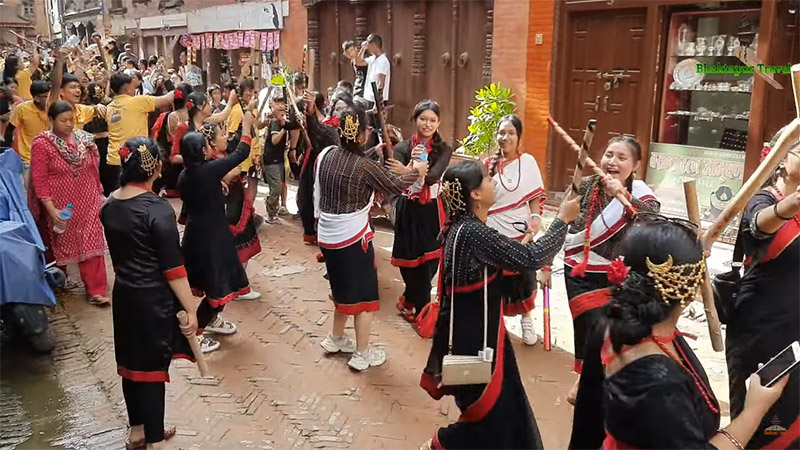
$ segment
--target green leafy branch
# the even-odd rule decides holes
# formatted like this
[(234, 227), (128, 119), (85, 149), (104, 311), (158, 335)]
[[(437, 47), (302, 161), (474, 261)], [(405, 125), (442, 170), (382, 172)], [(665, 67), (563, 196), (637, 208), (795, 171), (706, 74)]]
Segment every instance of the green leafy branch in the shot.
[(516, 111), (516, 103), (512, 100), (513, 94), (510, 88), (504, 88), (498, 83), (493, 83), (478, 90), (475, 95), (476, 103), (470, 110), (468, 131), (469, 135), (461, 142), (466, 154), (477, 157), (489, 154), (496, 145), (496, 132), (501, 118)]

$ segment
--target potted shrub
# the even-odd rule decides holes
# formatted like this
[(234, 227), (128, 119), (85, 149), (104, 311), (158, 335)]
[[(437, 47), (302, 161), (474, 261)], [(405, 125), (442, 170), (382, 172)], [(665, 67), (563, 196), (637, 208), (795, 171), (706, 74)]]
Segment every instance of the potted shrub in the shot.
[(470, 123), (468, 127), (469, 135), (461, 141), (461, 146), (454, 155), (455, 159), (481, 159), (496, 151), (496, 141), (495, 137), (497, 128), (502, 117), (516, 112), (516, 105), (512, 98), (513, 94), (510, 88), (504, 88), (498, 83), (493, 83), (479, 89), (475, 94), (476, 104), (470, 110)]

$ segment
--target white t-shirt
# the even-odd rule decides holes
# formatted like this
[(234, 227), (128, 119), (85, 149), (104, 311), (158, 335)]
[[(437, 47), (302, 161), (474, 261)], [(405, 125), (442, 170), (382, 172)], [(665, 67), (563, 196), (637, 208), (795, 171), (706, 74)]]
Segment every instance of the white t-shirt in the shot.
[(373, 56), (364, 59), (368, 63), (368, 67), (364, 92), (364, 98), (369, 101), (373, 102), (375, 101), (371, 86), (372, 82), (379, 82), (379, 75), (385, 75), (385, 83), (383, 89), (383, 100), (387, 102), (389, 98), (390, 80), (390, 72), (391, 68), (390, 63), (385, 53), (377, 57)]

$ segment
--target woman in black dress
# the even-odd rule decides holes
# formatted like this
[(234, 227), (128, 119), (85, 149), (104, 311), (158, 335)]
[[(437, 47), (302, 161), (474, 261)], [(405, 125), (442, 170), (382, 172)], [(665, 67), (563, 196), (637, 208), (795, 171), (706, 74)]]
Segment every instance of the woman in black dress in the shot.
[[(444, 395), (453, 395), (461, 413), (458, 422), (439, 429), (427, 444), (427, 448), (542, 448), (541, 437), (518, 370), (512, 345), (506, 334), (502, 313), (502, 287), (503, 270), (521, 271), (538, 269), (551, 261), (562, 246), (567, 232), (567, 224), (577, 218), (579, 206), (577, 198), (564, 203), (547, 233), (534, 243), (525, 244), (511, 240), (485, 224), (489, 209), (494, 203), (494, 183), (486, 168), (476, 161), (459, 162), (446, 170), (443, 178), (442, 197), (448, 217), (444, 246), (443, 282), (440, 314), (437, 322), (431, 351), (420, 384), (433, 398), (439, 399)], [(484, 384), (446, 386), (442, 374), (444, 357), (449, 354), (475, 356), (484, 350), (484, 331), (493, 366), (490, 380)], [(453, 311), (452, 352), (448, 352), (452, 304), (456, 305)]]
[[(172, 358), (195, 360), (187, 339), (193, 339), (197, 330), (197, 301), (192, 295), (182, 261), (174, 212), (170, 204), (152, 193), (152, 184), (160, 173), (159, 149), (154, 141), (144, 138), (133, 138), (119, 151), (122, 162), (120, 188), (112, 194), (101, 209), (101, 217), (115, 274), (112, 309), (115, 353), (131, 429), (126, 448), (161, 448), (162, 441), (175, 434), (175, 428), (164, 429), (165, 383), (169, 381), (168, 369)], [(184, 309), (190, 319), (186, 326), (180, 326), (175, 314)]]
[[(740, 236), (745, 254), (745, 270), (735, 302), (729, 306), (729, 318), (726, 337), (726, 356), (729, 376), (732, 417), (737, 417), (745, 406), (745, 382), (748, 375), (757, 369), (757, 364), (765, 362), (796, 340), (800, 339), (800, 215), (800, 142), (796, 142), (786, 157), (760, 191), (751, 199), (742, 216)], [(781, 398), (763, 419), (756, 433), (748, 444), (748, 448), (800, 448), (800, 374), (794, 370), (789, 383)], [(780, 136), (780, 130), (763, 152), (764, 157)]]
[[(97, 145), (100, 157), (99, 169), (100, 173), (100, 179), (103, 186), (104, 194), (107, 198), (111, 193), (111, 184), (108, 180), (109, 176), (106, 158), (108, 149), (109, 138), (108, 129), (108, 123), (104, 117), (95, 116), (90, 122), (84, 125), (84, 131), (91, 132), (94, 136), (94, 143)], [(106, 100), (104, 88), (96, 83), (90, 83), (87, 88), (87, 98), (90, 104), (95, 105), (104, 104)]]
[[(178, 180), (186, 221), (182, 245), (189, 282), (196, 296), (205, 298), (198, 310), (198, 322), (201, 329), (207, 326), (220, 334), (233, 334), (236, 330), (236, 325), (222, 319), (219, 313), (227, 302), (250, 292), (249, 282), (236, 250), (233, 234), (226, 219), (225, 199), (221, 185), (223, 178), (247, 158), (250, 150), (250, 129), (254, 118), (249, 110), (243, 117), (243, 135), (235, 151), (220, 159), (210, 160), (215, 150), (202, 133), (190, 132), (181, 138), (180, 151), (185, 168)], [(201, 343), (204, 351), (212, 351), (219, 348), (219, 344), (206, 337)]]
[(649, 214), (641, 214), (620, 244), (621, 254), (630, 270), (621, 285), (614, 289), (612, 299), (604, 309), (607, 319), (606, 337), (600, 354), (606, 377), (602, 397), (605, 430), (604, 449), (686, 449), (709, 448), (742, 450), (742, 443), (747, 443), (765, 414), (779, 397), (788, 380), (788, 376), (769, 388), (763, 387), (757, 374), (750, 377), (747, 405), (741, 415), (724, 428), (720, 428), (720, 408), (701, 365), (676, 325), (685, 306), (692, 302), (706, 273), (704, 255), (693, 224)]
[(439, 243), (437, 239), (443, 222), (440, 201), (438, 197), (441, 177), (449, 163), (453, 149), (443, 141), (438, 131), (440, 120), (439, 104), (431, 100), (423, 100), (416, 105), (412, 116), (415, 124), (416, 134), (394, 147), (394, 158), (405, 166), (411, 162), (412, 150), (424, 152), (430, 168), (424, 180), (416, 183), (404, 191), (403, 195), (398, 198), (396, 206), (395, 236), (392, 253), (392, 265), (399, 267), (405, 285), (405, 289), (397, 304), (398, 309), (406, 320), (413, 322), (430, 300), (431, 282), (436, 273), (441, 252)]

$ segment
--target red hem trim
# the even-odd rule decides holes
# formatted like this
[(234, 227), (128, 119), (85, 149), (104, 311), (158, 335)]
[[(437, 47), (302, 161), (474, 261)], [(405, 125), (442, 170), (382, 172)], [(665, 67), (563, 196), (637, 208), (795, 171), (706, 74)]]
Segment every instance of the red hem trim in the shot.
[(117, 370), (118, 374), (124, 378), (128, 379), (135, 382), (169, 382), (170, 380), (168, 372), (162, 371), (136, 371), (128, 369), (118, 364)]
[(192, 363), (196, 363), (196, 359), (194, 357), (187, 354), (179, 353), (175, 354), (173, 354), (172, 359), (183, 359), (191, 361)]
[(513, 210), (535, 199), (544, 195), (544, 191), (542, 188), (538, 188), (528, 194), (521, 199), (514, 203), (489, 211), (488, 215), (496, 214), (510, 210)]
[(787, 449), (796, 440), (800, 437), (800, 414), (786, 432), (761, 449)]
[(325, 243), (319, 242), (319, 246), (324, 248), (333, 250), (345, 248), (357, 242), (363, 238), (367, 243), (372, 240), (374, 234), (370, 230), (368, 222), (361, 231), (351, 238), (346, 240), (339, 243)]
[(572, 316), (573, 320), (586, 312), (606, 305), (611, 299), (611, 288), (603, 288), (587, 292), (579, 295), (569, 300), (568, 303)]
[(583, 360), (574, 359), (573, 363), (573, 367), (572, 370), (577, 373), (580, 374), (582, 373)]
[(231, 293), (221, 298), (215, 299), (210, 297), (206, 297), (204, 291), (192, 287), (192, 292), (194, 296), (199, 297), (205, 297), (205, 299), (209, 304), (213, 308), (217, 308), (238, 297), (245, 294), (249, 293), (252, 289), (248, 286), (243, 288), (236, 292)]
[(606, 428), (605, 433), (606, 436), (603, 442), (602, 447), (603, 450), (634, 450), (639, 448), (632, 446), (617, 440)]
[(252, 243), (247, 246), (242, 248), (238, 250), (239, 261), (243, 264), (251, 258), (261, 252), (262, 248), (261, 247), (260, 242), (256, 236)]
[(164, 275), (167, 281), (174, 281), (172, 280), (188, 277), (184, 266), (182, 265), (164, 271)]
[(240, 142), (244, 142), (245, 143), (249, 146), (252, 146), (252, 140), (250, 136), (242, 136), (240, 140)]
[(426, 253), (419, 257), (413, 260), (409, 260), (392, 257), (391, 260), (391, 264), (397, 267), (412, 268), (417, 267), (429, 261), (441, 258), (441, 247), (439, 249)]
[[(465, 293), (472, 292), (479, 289), (483, 289), (484, 283), (482, 279), (481, 281), (468, 285), (455, 287), (455, 293)], [(496, 277), (499, 272), (495, 272), (495, 273), (488, 277), (487, 283), (491, 283)], [(448, 287), (447, 290), (448, 293), (452, 293), (453, 289), (450, 287)]]
[(343, 314), (349, 315), (353, 315), (366, 312), (374, 312), (380, 310), (380, 304), (379, 300), (363, 302), (355, 304), (342, 304), (338, 303), (331, 298), (331, 300), (334, 304), (335, 310)]
[(303, 241), (307, 243), (315, 244), (317, 243), (317, 239), (316, 235), (308, 235), (304, 234), (303, 237)]
[(503, 315), (508, 317), (512, 317), (526, 313), (533, 310), (535, 307), (535, 300), (537, 293), (535, 289), (530, 297), (521, 302), (509, 303), (503, 303)]
[(242, 233), (245, 229), (255, 210), (253, 205), (249, 194), (245, 188), (243, 199), (243, 207), (241, 215), (236, 225), (229, 225), (229, 227), (235, 237)]
[(499, 319), (496, 355), (497, 354), (495, 369), (491, 379), (479, 399), (468, 407), (466, 411), (459, 417), (458, 422), (479, 422), (488, 414), (495, 405), (501, 392), (504, 373), (504, 362), (505, 328), (503, 318)]

